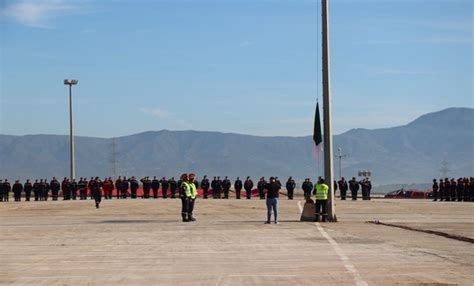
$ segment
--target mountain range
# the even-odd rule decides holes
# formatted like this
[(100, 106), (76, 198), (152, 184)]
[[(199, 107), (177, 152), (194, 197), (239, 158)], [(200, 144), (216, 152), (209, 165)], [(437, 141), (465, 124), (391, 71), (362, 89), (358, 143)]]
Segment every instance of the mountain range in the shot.
[[(251, 176), (255, 179), (261, 176), (279, 176), (282, 181), (293, 175), (299, 182), (306, 177), (315, 177), (323, 173), (323, 164), (315, 158), (312, 136), (296, 137), (269, 137), (215, 132), (162, 130), (146, 132), (117, 138), (96, 138), (79, 136), (75, 138), (76, 176), (113, 176), (115, 167), (115, 175), (136, 176), (177, 176), (182, 172), (194, 171), (197, 175), (240, 177)], [(342, 174), (346, 177), (357, 176), (358, 170), (371, 170), (373, 184), (418, 183), (426, 183), (445, 174), (451, 177), (474, 176), (474, 108), (450, 108), (444, 110), (424, 115), (403, 126), (379, 129), (353, 129), (334, 137), (334, 150), (341, 148), (345, 155), (342, 159)], [(63, 177), (69, 174), (69, 137), (62, 135), (28, 135), (22, 136), (0, 135), (0, 177), (13, 179)], [(339, 176), (338, 159), (334, 158), (334, 175)], [(444, 174), (440, 170), (444, 167)]]

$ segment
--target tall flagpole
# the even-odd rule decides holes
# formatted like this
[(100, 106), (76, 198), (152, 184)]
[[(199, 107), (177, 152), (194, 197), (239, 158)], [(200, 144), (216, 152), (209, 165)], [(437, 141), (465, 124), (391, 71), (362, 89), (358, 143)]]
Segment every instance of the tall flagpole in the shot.
[(326, 183), (329, 187), (328, 204), (328, 221), (337, 222), (334, 200), (333, 167), (333, 152), (332, 135), (331, 112), (331, 100), (330, 77), (330, 60), (329, 37), (329, 11), (328, 4), (329, 0), (322, 0), (322, 68), (323, 90), (323, 112), (324, 132), (323, 130), (324, 138), (324, 175)]

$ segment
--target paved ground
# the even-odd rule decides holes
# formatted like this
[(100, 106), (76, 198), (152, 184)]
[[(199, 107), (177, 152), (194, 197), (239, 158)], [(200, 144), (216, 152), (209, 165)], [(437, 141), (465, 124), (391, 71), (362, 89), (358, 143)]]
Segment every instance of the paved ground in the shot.
[(0, 284), (33, 285), (253, 285), (440, 285), (449, 284), (474, 285), (474, 244), (423, 233), (365, 223), (373, 219), (425, 229), (442, 231), (474, 238), (474, 203), (436, 203), (428, 201), (408, 200), (337, 201), (339, 223), (326, 224), (299, 222), (300, 211), (297, 201), (280, 200), (280, 225), (264, 225), (265, 209), (264, 202), (259, 200), (198, 200), (196, 214), (198, 221), (194, 223), (179, 223), (179, 200), (134, 200), (104, 201), (100, 209), (95, 209), (91, 201), (0, 203)]

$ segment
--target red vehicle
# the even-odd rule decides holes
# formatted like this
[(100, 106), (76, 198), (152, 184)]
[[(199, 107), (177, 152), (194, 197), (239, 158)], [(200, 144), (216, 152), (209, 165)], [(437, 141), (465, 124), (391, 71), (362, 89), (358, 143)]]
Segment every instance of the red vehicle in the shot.
[(426, 191), (414, 190), (407, 190), (402, 189), (398, 190), (385, 194), (384, 198), (408, 199), (425, 199), (429, 198), (429, 196), (430, 192)]

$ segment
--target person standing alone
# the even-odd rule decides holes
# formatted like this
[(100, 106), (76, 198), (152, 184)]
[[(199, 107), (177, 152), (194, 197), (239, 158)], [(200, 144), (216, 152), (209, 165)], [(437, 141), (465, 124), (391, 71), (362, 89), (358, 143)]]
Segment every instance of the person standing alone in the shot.
[(280, 184), (276, 182), (275, 178), (271, 177), (269, 183), (265, 185), (266, 195), (267, 217), (265, 224), (270, 224), (271, 222), (271, 218), (272, 212), (273, 210), (274, 218), (274, 223), (278, 225), (278, 208), (279, 196)]

